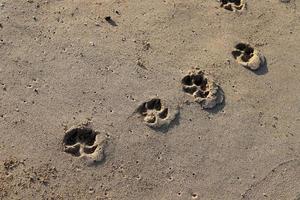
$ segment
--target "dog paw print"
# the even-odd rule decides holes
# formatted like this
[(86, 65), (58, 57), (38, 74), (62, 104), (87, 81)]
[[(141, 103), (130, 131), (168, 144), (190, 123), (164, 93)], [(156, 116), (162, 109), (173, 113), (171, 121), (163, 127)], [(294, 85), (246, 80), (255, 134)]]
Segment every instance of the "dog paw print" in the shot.
[(194, 69), (196, 70), (192, 70), (185, 76), (184, 76), (181, 82), (183, 87), (183, 91), (188, 94), (193, 96), (195, 100), (195, 102), (197, 102), (205, 109), (209, 109), (213, 108), (217, 105), (222, 103), (224, 99), (224, 95), (220, 87), (213, 81), (206, 76), (204, 72), (198, 69)]
[(252, 47), (248, 44), (244, 43), (238, 43), (235, 47), (235, 48), (232, 52), (232, 54), (236, 61), (243, 66), (250, 69), (254, 71), (259, 69), (261, 66), (265, 65), (266, 60), (264, 56), (257, 50)]
[(227, 10), (232, 11), (242, 11), (246, 6), (245, 0), (220, 0), (221, 4), (221, 8), (222, 7)]
[(104, 147), (106, 143), (106, 141), (105, 137), (100, 134), (99, 132), (95, 131), (92, 129), (83, 125), (79, 125), (81, 126), (73, 127), (66, 131), (65, 135), (63, 139), (64, 152), (71, 154), (73, 156), (87, 159), (89, 161), (96, 162), (100, 162), (104, 160)]
[(148, 101), (144, 102), (139, 106), (137, 110), (140, 115), (141, 116), (142, 116), (144, 121), (149, 127), (154, 128), (160, 128), (165, 126), (169, 126), (170, 124), (175, 118), (178, 112), (176, 109), (174, 109), (170, 110), (161, 99), (157, 98), (153, 98)]

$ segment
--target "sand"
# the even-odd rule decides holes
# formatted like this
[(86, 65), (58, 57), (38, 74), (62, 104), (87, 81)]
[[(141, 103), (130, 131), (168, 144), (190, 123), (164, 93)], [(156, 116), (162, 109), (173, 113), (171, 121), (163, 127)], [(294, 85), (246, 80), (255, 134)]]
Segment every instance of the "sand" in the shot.
[[(299, 0), (282, 1), (278, 0), (245, 0), (243, 6), (224, 5), (214, 0), (84, 0), (65, 1), (61, 0), (0, 0), (0, 154), (0, 199), (62, 199), (173, 200), (177, 199), (224, 200), (246, 199), (253, 200), (300, 200), (300, 194), (300, 23)], [(201, 69), (225, 96), (213, 109), (205, 107), (201, 98), (197, 103), (193, 94), (184, 92), (182, 80), (194, 68)], [(244, 64), (242, 58), (231, 55), (238, 43), (248, 44), (266, 60), (256, 71), (258, 59), (251, 65)], [(160, 99), (155, 103), (151, 105), (152, 99)]]

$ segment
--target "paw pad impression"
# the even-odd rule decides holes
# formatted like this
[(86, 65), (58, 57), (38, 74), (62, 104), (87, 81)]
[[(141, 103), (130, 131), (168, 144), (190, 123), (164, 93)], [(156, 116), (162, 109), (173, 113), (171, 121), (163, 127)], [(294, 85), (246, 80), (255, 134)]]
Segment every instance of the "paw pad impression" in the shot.
[(252, 47), (248, 44), (244, 43), (238, 43), (235, 47), (235, 48), (232, 52), (232, 54), (236, 61), (243, 66), (249, 68), (249, 69), (254, 71), (258, 69), (265, 64), (266, 61), (264, 56), (257, 50)]
[(70, 129), (66, 131), (63, 141), (64, 151), (76, 157), (81, 157), (93, 162), (100, 162), (104, 160), (104, 146), (106, 142), (106, 140), (105, 136), (103, 136), (98, 132), (84, 125), (80, 125), (80, 126), (70, 128)]
[(157, 98), (153, 98), (143, 103), (138, 107), (137, 112), (143, 117), (144, 121), (149, 127), (154, 128), (160, 128), (164, 126), (169, 126), (171, 122), (175, 119), (176, 116), (178, 111), (175, 109), (171, 109), (165, 105), (165, 104), (161, 99)]
[(189, 72), (188, 75), (184, 76), (181, 82), (182, 83), (183, 91), (194, 97), (196, 102), (198, 102), (202, 107), (203, 108), (208, 109), (213, 108), (217, 105), (222, 103), (224, 99), (224, 95), (222, 91), (218, 85), (213, 81), (206, 76), (204, 72), (198, 69), (194, 69)]
[(227, 10), (232, 11), (242, 11), (246, 6), (245, 0), (219, 0), (221, 3), (221, 7), (222, 7)]

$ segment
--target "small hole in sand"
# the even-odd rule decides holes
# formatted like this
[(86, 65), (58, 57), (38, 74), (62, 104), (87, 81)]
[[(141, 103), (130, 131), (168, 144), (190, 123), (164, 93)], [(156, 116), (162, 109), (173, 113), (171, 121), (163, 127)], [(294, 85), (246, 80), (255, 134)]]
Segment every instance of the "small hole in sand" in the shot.
[(147, 114), (147, 110), (146, 103), (143, 103), (140, 107), (139, 105), (138, 111), (140, 114), (145, 116)]
[(254, 51), (255, 50), (251, 47), (248, 47), (244, 50), (245, 54), (252, 54)]
[(86, 154), (90, 154), (94, 153), (97, 147), (98, 146), (93, 146), (91, 147), (86, 147), (85, 146), (84, 151)]
[(159, 116), (162, 120), (163, 119), (167, 118), (168, 114), (168, 108), (165, 108), (161, 113), (160, 111)]
[(198, 90), (195, 96), (203, 98), (205, 98), (209, 95), (209, 91), (203, 91), (199, 90), (199, 92)]
[(77, 143), (77, 138), (78, 136), (77, 129), (74, 129), (66, 133), (64, 140), (64, 144), (69, 145), (73, 145)]
[(190, 86), (193, 84), (192, 81), (192, 79), (190, 75), (185, 76), (182, 80), (182, 84)]
[(232, 54), (235, 59), (241, 55), (243, 53), (240, 51), (232, 51)]
[(241, 4), (241, 0), (229, 0), (229, 2), (233, 3), (238, 6)]
[(65, 152), (71, 154), (76, 157), (79, 157), (80, 155), (80, 145), (77, 145), (73, 147), (69, 147), (65, 149)]
[(205, 91), (207, 88), (207, 79), (206, 79), (202, 82), (201, 89), (201, 90)]
[(92, 129), (85, 127), (79, 127), (75, 128), (74, 128), (66, 132), (64, 137), (63, 140), (64, 145), (69, 146), (74, 145), (77, 143), (85, 144), (91, 146), (94, 144), (96, 137), (96, 133)]
[(78, 129), (78, 138), (79, 142), (84, 143), (91, 146), (94, 144), (96, 136), (95, 132), (91, 129), (87, 128), (80, 128), (82, 129)]
[(183, 87), (184, 92), (191, 94), (193, 94), (197, 91), (197, 87), (195, 86), (191, 86), (193, 87)]
[(195, 77), (194, 75), (193, 81), (195, 85), (200, 86), (203, 82), (203, 76), (201, 75), (196, 75)]
[(243, 7), (242, 3), (241, 5), (239, 5), (235, 7), (237, 10), (241, 10)]
[(159, 111), (160, 109), (161, 111), (161, 100), (159, 99), (153, 99), (149, 101), (148, 100), (147, 104), (146, 104), (148, 109), (153, 110), (154, 109)]
[(252, 56), (253, 55), (244, 54), (241, 58), (243, 62), (248, 62)]
[(224, 7), (226, 10), (233, 11), (232, 5), (230, 4), (226, 5)]
[(243, 51), (247, 48), (247, 45), (243, 43), (239, 43), (234, 47), (237, 49)]

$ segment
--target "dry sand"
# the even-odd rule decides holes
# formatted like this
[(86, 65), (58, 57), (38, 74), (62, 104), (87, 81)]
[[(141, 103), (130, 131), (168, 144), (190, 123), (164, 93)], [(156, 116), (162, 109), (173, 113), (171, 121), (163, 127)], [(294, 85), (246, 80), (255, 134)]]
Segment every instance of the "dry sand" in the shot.
[[(279, 0), (246, 0), (246, 9), (234, 11), (224, 9), (218, 1), (210, 0), (7, 0), (0, 0), (0, 145), (0, 199), (62, 199), (173, 200), (177, 199), (224, 200), (246, 199), (253, 200), (300, 200), (300, 26), (299, 0), (292, 0), (286, 3)], [(193, 97), (182, 90), (181, 79), (194, 67), (199, 67), (212, 77), (224, 92), (226, 101), (211, 110), (206, 110), (193, 101)], [(72, 154), (64, 152), (63, 142), (66, 131), (85, 122), (101, 136), (97, 142), (99, 153), (92, 156), (88, 153), (80, 156), (86, 147), (81, 144), (79, 153), (71, 149)], [(253, 72), (237, 63), (231, 53), (238, 42), (249, 43), (266, 57), (266, 65)], [(150, 126), (142, 120), (147, 115), (159, 116), (160, 108), (153, 113), (137, 109), (152, 97), (161, 99), (163, 108), (168, 107), (167, 121), (162, 129)], [(92, 163), (88, 159), (96, 159), (100, 162)], [(94, 141), (96, 137), (92, 136), (85, 139)], [(148, 116), (147, 120), (151, 122), (153, 116)], [(67, 143), (73, 145), (72, 137)]]

